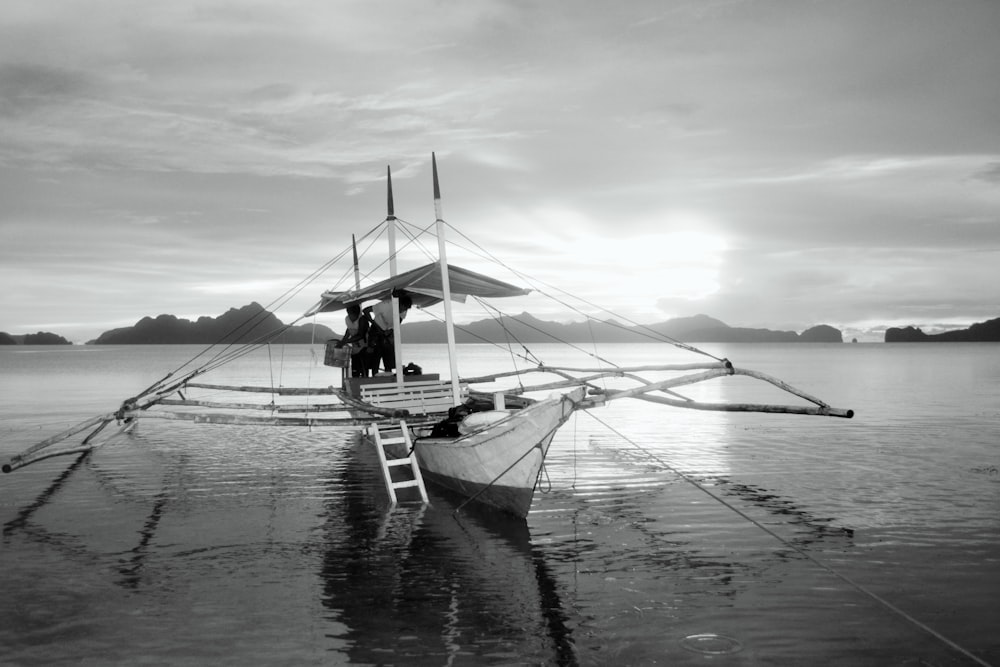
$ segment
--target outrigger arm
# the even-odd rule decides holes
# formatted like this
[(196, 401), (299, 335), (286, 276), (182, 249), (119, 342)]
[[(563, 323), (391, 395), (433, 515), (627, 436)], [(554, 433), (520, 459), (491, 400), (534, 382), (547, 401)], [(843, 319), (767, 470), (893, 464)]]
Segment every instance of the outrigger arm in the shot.
[[(580, 403), (582, 410), (599, 406), (612, 400), (631, 398), (682, 408), (717, 411), (795, 414), (853, 418), (854, 410), (837, 408), (776, 378), (757, 371), (737, 368), (725, 359), (718, 362), (683, 364), (669, 364), (608, 368), (569, 368), (543, 365), (530, 369), (462, 379), (467, 383), (488, 383), (504, 377), (536, 372), (555, 375), (564, 378), (560, 381), (521, 387), (509, 393), (521, 393), (556, 390), (574, 386), (587, 386), (591, 397)], [(692, 400), (670, 391), (674, 388), (691, 385), (717, 378), (737, 375), (750, 377), (763, 381), (813, 404), (809, 406), (781, 405), (757, 403), (707, 403)], [(641, 385), (628, 389), (610, 389), (597, 386), (594, 382), (605, 378), (625, 378), (637, 381)], [(643, 372), (672, 372), (701, 371), (654, 382), (649, 381), (636, 374)], [(668, 393), (673, 397), (659, 395), (654, 392)]]

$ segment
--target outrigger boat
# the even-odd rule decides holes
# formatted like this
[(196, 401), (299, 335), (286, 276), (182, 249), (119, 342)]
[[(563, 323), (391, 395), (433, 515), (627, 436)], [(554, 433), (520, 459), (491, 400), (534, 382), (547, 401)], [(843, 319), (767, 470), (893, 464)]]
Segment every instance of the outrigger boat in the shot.
[[(423, 478), (475, 501), (521, 518), (527, 515), (552, 438), (575, 411), (594, 409), (616, 399), (632, 398), (684, 409), (852, 417), (854, 411), (836, 408), (773, 377), (740, 367), (685, 343), (648, 331), (649, 337), (711, 359), (692, 363), (619, 367), (602, 360), (594, 369), (551, 366), (538, 361), (534, 366), (464, 379), (458, 371), (459, 355), (451, 302), (524, 296), (532, 291), (449, 263), (436, 160), (431, 156), (438, 256), (423, 266), (399, 273), (397, 266), (396, 233), (410, 229), (394, 215), (391, 174), (387, 171), (387, 219), (361, 239), (374, 239), (384, 231), (388, 238), (388, 278), (363, 284), (355, 241), (336, 258), (297, 287), (299, 291), (341, 260), (352, 259), (354, 284), (346, 289), (341, 284), (322, 292), (320, 300), (294, 322), (376, 301), (391, 302), (394, 331), (400, 332), (400, 297), (405, 294), (416, 308), (426, 309), (443, 305), (450, 378), (442, 381), (439, 373), (407, 373), (402, 366), (402, 335), (394, 336), (396, 366), (392, 375), (352, 378), (345, 348), (328, 344), (326, 364), (342, 368), (341, 387), (292, 388), (208, 383), (203, 376), (279, 337), (285, 329), (253, 335), (252, 343), (215, 345), (108, 412), (44, 440), (14, 456), (2, 466), (4, 473), (50, 457), (89, 451), (106, 441), (96, 438), (105, 427), (115, 422), (118, 432), (130, 431), (141, 418), (183, 419), (202, 423), (255, 424), (362, 429), (378, 450), (389, 497), (395, 503), (397, 489), (415, 486), (426, 502)], [(801, 405), (702, 402), (679, 394), (677, 388), (731, 376), (746, 376), (776, 387), (803, 400)], [(195, 397), (197, 391), (247, 394), (264, 398), (224, 402)], [(528, 373), (544, 374), (555, 379), (526, 387), (521, 379)], [(612, 377), (633, 382), (631, 387), (611, 390), (603, 381)], [(250, 321), (228, 338), (247, 337), (261, 322)], [(285, 396), (306, 396), (306, 404), (287, 404)], [(329, 396), (333, 403), (311, 403), (312, 396)], [(518, 384), (497, 390), (496, 383), (512, 379)], [(646, 372), (669, 378), (650, 380), (639, 374)], [(393, 470), (413, 471), (401, 480)], [(70, 440), (86, 432), (82, 442)]]

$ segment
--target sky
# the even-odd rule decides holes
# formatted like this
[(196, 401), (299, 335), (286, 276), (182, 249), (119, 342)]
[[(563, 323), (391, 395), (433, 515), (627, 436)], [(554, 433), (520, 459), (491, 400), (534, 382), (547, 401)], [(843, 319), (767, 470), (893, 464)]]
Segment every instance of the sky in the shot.
[[(252, 301), (267, 304), (385, 217), (385, 172), (391, 164), (397, 216), (421, 227), (434, 222), (429, 155), (438, 155), (445, 221), (522, 272), (600, 305), (591, 315), (651, 323), (703, 313), (735, 326), (798, 330), (825, 323), (863, 340), (879, 340), (885, 327), (915, 325), (931, 332), (1000, 317), (1000, 6), (995, 0), (643, 0), (622, 2), (494, 0), (175, 1), (162, 3), (3, 0), (0, 11), (0, 326), (11, 335), (50, 330), (79, 343), (148, 315), (214, 316)], [(543, 319), (580, 320), (557, 306), (530, 310)], [(317, 285), (290, 318), (308, 309), (324, 285)]]

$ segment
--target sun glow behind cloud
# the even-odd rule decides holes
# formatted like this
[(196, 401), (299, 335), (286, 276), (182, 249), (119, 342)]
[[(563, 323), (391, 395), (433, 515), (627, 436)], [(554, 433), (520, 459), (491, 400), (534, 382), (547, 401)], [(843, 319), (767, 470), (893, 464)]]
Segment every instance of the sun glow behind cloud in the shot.
[(720, 274), (726, 248), (725, 240), (711, 233), (695, 231), (675, 231), (626, 237), (598, 238), (583, 239), (570, 245), (567, 254), (577, 260), (595, 280), (590, 286), (596, 293), (598, 303), (615, 304), (628, 311), (627, 315), (646, 316), (660, 312), (656, 306), (657, 301), (666, 297), (696, 301), (717, 292), (720, 287)]
[[(566, 291), (594, 305), (580, 308), (591, 314), (632, 318), (642, 321), (659, 320), (678, 314), (664, 311), (657, 303), (684, 301), (696, 302), (720, 291), (728, 242), (723, 235), (715, 231), (720, 226), (697, 212), (668, 211), (641, 221), (618, 225), (596, 224), (586, 216), (571, 210), (550, 208), (536, 211), (521, 223), (533, 229), (530, 236), (536, 242), (517, 251), (519, 267), (543, 283)], [(605, 310), (601, 313), (594, 312), (594, 306)]]
[(219, 294), (233, 295), (234, 297), (259, 299), (264, 298), (260, 295), (278, 294), (282, 291), (288, 289), (288, 280), (268, 280), (222, 281), (193, 284), (190, 288), (195, 292), (214, 295)]

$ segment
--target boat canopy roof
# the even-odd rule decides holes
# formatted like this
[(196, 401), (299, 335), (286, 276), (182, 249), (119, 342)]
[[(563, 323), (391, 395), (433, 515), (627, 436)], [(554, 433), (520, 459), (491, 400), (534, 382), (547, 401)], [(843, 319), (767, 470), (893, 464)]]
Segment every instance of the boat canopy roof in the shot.
[[(359, 289), (339, 292), (327, 291), (322, 294), (320, 303), (311, 309), (307, 315), (322, 312), (330, 312), (346, 309), (348, 305), (357, 304), (368, 301), (388, 299), (393, 293), (404, 292), (411, 297), (414, 306), (424, 308), (444, 301), (440, 263), (434, 262), (405, 272), (390, 278)], [(449, 286), (452, 300), (462, 302), (469, 296), (485, 298), (496, 298), (528, 295), (529, 290), (453, 265), (448, 265)]]

